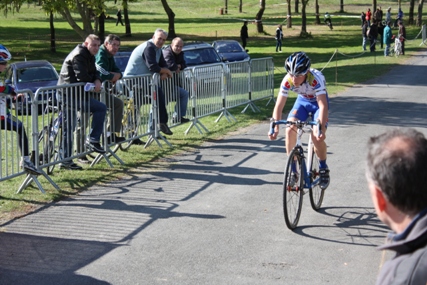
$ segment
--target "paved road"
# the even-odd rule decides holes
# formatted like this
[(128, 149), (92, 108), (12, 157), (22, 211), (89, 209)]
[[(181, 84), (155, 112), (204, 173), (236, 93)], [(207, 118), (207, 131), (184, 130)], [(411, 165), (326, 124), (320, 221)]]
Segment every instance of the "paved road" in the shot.
[(0, 284), (195, 284), (373, 284), (381, 261), (381, 253), (374, 248), (383, 242), (387, 230), (376, 217), (369, 196), (364, 176), (365, 145), (369, 136), (396, 126), (412, 126), (427, 134), (427, 87), (426, 82), (427, 52), (423, 52), (406, 65), (392, 71), (385, 76), (363, 85), (359, 85), (331, 99), (331, 109), (328, 148), (332, 181), (327, 191), (322, 210), (318, 212), (312, 211), (307, 195), (298, 229), (293, 232), (286, 228), (283, 217), (281, 185), (282, 173), (286, 158), (283, 146), (283, 132), (280, 141), (270, 142), (266, 137), (268, 123), (259, 124), (216, 142), (207, 143), (195, 151), (170, 159), (170, 169), (148, 172), (143, 168), (130, 173), (126, 179), (94, 187), (78, 196), (42, 208), (35, 213), (0, 226)]

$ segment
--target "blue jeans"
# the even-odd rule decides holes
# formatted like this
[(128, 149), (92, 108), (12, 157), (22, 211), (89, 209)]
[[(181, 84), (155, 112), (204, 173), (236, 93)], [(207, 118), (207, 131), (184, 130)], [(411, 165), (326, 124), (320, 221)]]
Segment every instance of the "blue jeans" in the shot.
[(388, 56), (389, 54), (389, 52), (390, 44), (387, 44), (386, 42), (384, 52), (384, 56)]
[(367, 37), (363, 37), (362, 47), (364, 51), (366, 51), (366, 47)]
[(281, 51), (282, 44), (282, 40), (281, 39), (277, 39), (276, 42), (276, 52), (279, 51)]
[(178, 87), (179, 91), (179, 106), (177, 103), (175, 106), (175, 111), (178, 115), (178, 119), (179, 118), (186, 116), (188, 102), (189, 96), (189, 92), (183, 88), (182, 87)]
[(92, 113), (92, 118), (91, 131), (89, 136), (90, 142), (99, 142), (104, 126), (104, 122), (107, 108), (105, 104), (93, 98), (89, 98), (88, 101), (79, 102), (75, 105), (71, 104), (71, 100), (67, 100), (68, 104), (65, 103), (64, 109), (63, 139), (62, 144), (63, 150), (63, 154), (62, 159), (66, 159), (72, 155), (73, 147), (73, 133), (76, 127), (77, 117), (77, 111)]

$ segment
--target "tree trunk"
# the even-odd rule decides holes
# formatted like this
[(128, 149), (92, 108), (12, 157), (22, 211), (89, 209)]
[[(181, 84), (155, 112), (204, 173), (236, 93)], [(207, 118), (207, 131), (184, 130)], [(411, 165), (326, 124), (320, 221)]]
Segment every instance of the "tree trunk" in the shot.
[(301, 0), (302, 6), (302, 10), (301, 15), (302, 19), (302, 23), (300, 36), (304, 37), (308, 35), (306, 27), (307, 26), (306, 11), (306, 6), (309, 1), (310, 0)]
[(125, 23), (125, 36), (130, 37), (132, 36), (130, 23), (128, 11), (128, 2), (127, 0), (123, 0), (122, 4), (123, 6), (123, 12)]
[(287, 0), (287, 28), (292, 28), (292, 24), (291, 9), (291, 0)]
[(263, 29), (262, 18), (265, 8), (265, 0), (260, 0), (260, 8), (255, 18), (257, 27), (257, 31), (258, 33), (262, 33), (264, 32)]
[(239, 13), (242, 13), (242, 4), (243, 6), (242, 1), (244, 0), (240, 0), (239, 3)]
[(414, 12), (415, 0), (410, 0), (409, 14), (408, 17), (408, 25), (413, 25), (414, 23)]
[(227, 14), (228, 14), (228, 0), (224, 0), (224, 13)]
[(175, 15), (171, 8), (169, 6), (167, 2), (167, 0), (161, 0), (163, 7), (165, 11), (168, 16), (169, 23), (168, 32), (168, 39), (172, 39), (176, 37), (176, 35), (174, 25), (174, 19)]
[(105, 15), (103, 11), (99, 17), (99, 31), (98, 35), (100, 39), (102, 45), (104, 43), (105, 35)]
[(49, 19), (50, 27), (50, 37), (51, 41), (50, 48), (51, 52), (56, 52), (56, 47), (55, 34), (54, 21), (53, 12), (51, 9), (50, 14), (50, 21)]
[(299, 12), (299, 0), (295, 0), (295, 13), (298, 14)]
[(420, 27), (422, 26), (422, 18), (423, 4), (424, 0), (419, 0), (418, 9), (417, 22), (417, 26)]
[(340, 0), (340, 8), (339, 13), (344, 13), (344, 0)]
[(315, 0), (315, 9), (316, 19), (315, 23), (318, 25), (320, 25), (320, 16), (319, 7), (318, 0)]
[(373, 0), (373, 8), (372, 13), (376, 13), (375, 12), (377, 8), (376, 9), (377, 5), (377, 1), (375, 0)]

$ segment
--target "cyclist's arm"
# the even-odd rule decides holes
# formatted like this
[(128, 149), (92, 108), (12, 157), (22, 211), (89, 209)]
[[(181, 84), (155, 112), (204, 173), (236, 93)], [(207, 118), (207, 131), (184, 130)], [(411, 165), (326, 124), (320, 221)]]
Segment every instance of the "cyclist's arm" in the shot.
[(325, 132), (326, 134), (326, 126), (328, 118), (328, 105), (327, 98), (326, 94), (316, 96), (319, 108), (319, 114), (318, 119), (320, 120), (321, 126), (321, 134), (318, 138), (318, 140), (324, 140), (326, 137)]
[[(287, 100), (287, 97), (279, 94), (276, 102), (275, 107), (273, 112), (272, 117), (275, 121), (281, 120), (282, 118), (282, 113)], [(274, 129), (274, 133), (272, 134), (269, 133), (268, 135), (271, 141), (276, 139), (279, 132), (279, 125), (276, 125)]]

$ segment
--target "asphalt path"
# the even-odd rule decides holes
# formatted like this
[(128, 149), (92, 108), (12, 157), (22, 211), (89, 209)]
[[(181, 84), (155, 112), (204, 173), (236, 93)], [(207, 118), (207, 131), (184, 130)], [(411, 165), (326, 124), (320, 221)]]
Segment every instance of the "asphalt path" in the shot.
[(95, 186), (75, 197), (46, 206), (25, 217), (0, 225), (0, 284), (56, 284), (304, 284), (373, 284), (384, 256), (375, 247), (382, 244), (388, 230), (376, 217), (367, 188), (364, 173), (365, 154), (368, 137), (394, 127), (414, 127), (427, 135), (427, 51), (423, 51), (403, 65), (381, 77), (354, 87), (330, 100), (330, 126), (328, 132), (328, 161), (331, 171), (331, 183), (326, 192), (322, 208), (317, 212), (312, 210), (306, 194), (298, 229), (289, 231), (284, 222), (282, 206), (282, 180), (285, 161), (283, 129), (278, 140), (272, 142), (267, 139), (268, 121), (239, 131), (221, 140), (206, 143), (198, 149), (164, 161), (167, 169), (150, 169), (144, 166), (130, 173), (124, 179)]

